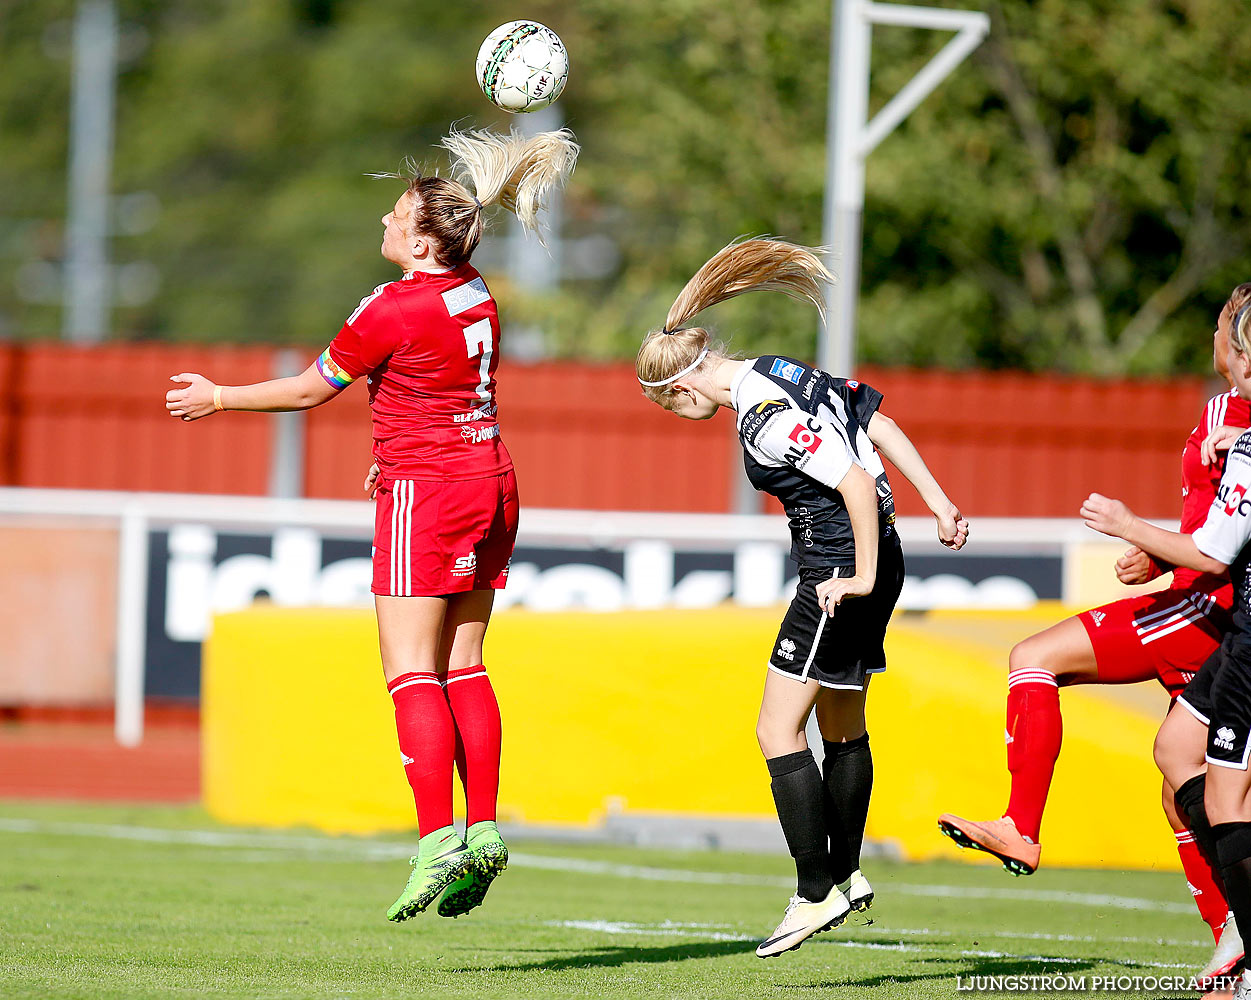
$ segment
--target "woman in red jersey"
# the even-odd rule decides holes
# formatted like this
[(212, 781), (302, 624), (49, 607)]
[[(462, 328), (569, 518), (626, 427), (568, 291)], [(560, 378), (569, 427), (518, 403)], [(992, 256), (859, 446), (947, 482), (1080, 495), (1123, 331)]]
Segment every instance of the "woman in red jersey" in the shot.
[[(1146, 582), (1172, 569), (1173, 579), (1169, 589), (1125, 599), (1083, 612), (1019, 643), (1010, 651), (1006, 730), (1012, 791), (1004, 817), (976, 823), (948, 813), (939, 818), (940, 829), (960, 845), (992, 853), (1014, 874), (1032, 874), (1040, 860), (1039, 828), (1062, 737), (1058, 687), (1086, 683), (1121, 684), (1157, 679), (1174, 699), (1216, 647), (1230, 626), (1231, 588), (1227, 575), (1215, 576), (1160, 564), (1133, 547), (1117, 562), (1117, 577), (1126, 585)], [(1221, 467), (1204, 465), (1200, 450), (1207, 435), (1222, 423), (1246, 428), (1251, 422), (1251, 406), (1234, 390), (1212, 397), (1184, 447), (1182, 465), (1182, 532), (1191, 532), (1203, 523), (1221, 477)], [(1218, 937), (1227, 915), (1227, 903), (1210, 867), (1177, 814), (1173, 789), (1164, 783), (1164, 808), (1177, 837), (1179, 854), (1202, 916)], [(1228, 383), (1227, 350), (1231, 318), (1251, 297), (1251, 283), (1237, 287), (1221, 311), (1214, 334), (1214, 368)]]
[[(282, 411), (306, 409), (325, 403), (356, 379), (366, 377), (372, 414), (374, 463), (365, 488), (376, 500), (373, 581), (382, 664), (394, 706), (402, 761), (415, 798), (421, 841), (406, 888), (387, 913), (397, 922), (423, 911), (442, 893), (438, 913), (454, 917), (478, 905), (508, 856), (495, 824), (500, 750), (500, 713), (483, 663), (482, 648), (496, 590), (505, 585), (517, 527), (518, 501), (512, 462), (500, 436), (494, 392), (500, 329), (495, 301), (469, 260), (484, 231), (483, 207), (501, 204), (532, 230), (546, 193), (569, 177), (579, 150), (567, 129), (526, 138), (483, 131), (455, 132), (441, 143), (455, 157), (457, 181), (417, 174), (385, 217), (381, 254), (404, 271), (401, 279), (380, 285), (363, 300), (322, 355), (300, 375), (246, 386), (220, 386), (197, 374), (179, 374), (172, 381), (188, 384), (167, 393), (169, 414), (189, 422), (221, 410)], [(464, 841), (452, 826), (452, 774), (459, 763), (468, 807)]]

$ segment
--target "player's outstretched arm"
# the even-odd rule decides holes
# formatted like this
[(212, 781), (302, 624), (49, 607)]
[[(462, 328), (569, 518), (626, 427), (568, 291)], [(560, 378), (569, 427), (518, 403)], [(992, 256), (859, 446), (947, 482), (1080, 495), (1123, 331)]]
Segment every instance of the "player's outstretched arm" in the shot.
[(1223, 574), (1229, 566), (1201, 552), (1190, 534), (1168, 531), (1138, 517), (1121, 501), (1093, 492), (1082, 505), (1080, 513), (1087, 526), (1103, 533), (1124, 539), (1150, 555), (1174, 565), (1212, 574)]
[(969, 524), (950, 500), (926, 465), (918, 450), (896, 422), (879, 411), (873, 414), (867, 427), (868, 435), (877, 450), (893, 464), (915, 488), (936, 519), (940, 542), (954, 550), (960, 549), (967, 539)]
[(184, 373), (170, 377), (172, 382), (187, 384), (167, 392), (166, 407), (170, 415), (186, 421), (197, 420), (220, 410), (237, 410), (267, 412), (279, 412), (308, 409), (320, 405), (337, 395), (342, 390), (327, 383), (315, 363), (299, 375), (242, 386), (218, 386), (200, 374)]
[(874, 478), (858, 465), (852, 464), (836, 487), (847, 509), (853, 533), (857, 571), (853, 577), (834, 577), (819, 584), (815, 588), (819, 604), (832, 616), (836, 606), (848, 597), (865, 596), (871, 593), (875, 585), (880, 531), (876, 485)]

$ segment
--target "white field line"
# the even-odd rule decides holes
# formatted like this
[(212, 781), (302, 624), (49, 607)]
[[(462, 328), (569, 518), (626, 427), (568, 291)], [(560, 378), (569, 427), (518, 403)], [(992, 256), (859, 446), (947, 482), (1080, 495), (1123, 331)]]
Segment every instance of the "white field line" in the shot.
[[(387, 860), (410, 856), (413, 845), (364, 840), (359, 838), (173, 829), (123, 825), (55, 822), (0, 817), (0, 832), (128, 840), (209, 847), (331, 854), (350, 860)], [(684, 870), (523, 853), (511, 853), (509, 862), (518, 867), (649, 881), (792, 888), (794, 879), (772, 876)], [(982, 888), (891, 882), (887, 892), (925, 897), (1038, 902), (1177, 914), (1193, 914), (1194, 908), (1189, 904), (1116, 895), (1048, 890)]]
[[(685, 928), (668, 924), (646, 924), (602, 920), (574, 921), (547, 921), (547, 926), (558, 927), (623, 936), (653, 936), (695, 938), (714, 941), (756, 941), (756, 935), (735, 934), (699, 929), (697, 925), (689, 925)], [(940, 949), (949, 954), (939, 941), (929, 945), (914, 945), (901, 942), (877, 942), (820, 938), (816, 943), (844, 948), (909, 953), (931, 953)], [(1092, 961), (1091, 958), (1021, 954), (990, 950), (960, 949), (956, 953), (963, 957), (1000, 958), (1037, 962), (1074, 965)], [(1112, 963), (1119, 966), (1179, 969), (1192, 968), (1188, 963), (1165, 963), (1142, 960), (1126, 960)], [(916, 932), (883, 930), (883, 934), (907, 934)], [(994, 934), (989, 936), (1014, 936)]]
[[(696, 931), (695, 936), (712, 938), (718, 940), (755, 940), (753, 935), (728, 933), (735, 929), (733, 924), (720, 923), (667, 921), (642, 923), (627, 921), (598, 921), (549, 922), (551, 926), (578, 926), (584, 929), (624, 934), (633, 931), (646, 934), (678, 935), (686, 931)], [(1197, 939), (1177, 940), (1154, 937), (1075, 935), (1040, 932), (1025, 932), (980, 930), (975, 934), (979, 938), (1034, 940), (1102, 944), (1136, 944), (1172, 947), (1207, 947), (1209, 942)], [(898, 937), (941, 938), (934, 945), (945, 945), (952, 932), (928, 928), (903, 928), (847, 924), (847, 929), (858, 935), (862, 934)]]

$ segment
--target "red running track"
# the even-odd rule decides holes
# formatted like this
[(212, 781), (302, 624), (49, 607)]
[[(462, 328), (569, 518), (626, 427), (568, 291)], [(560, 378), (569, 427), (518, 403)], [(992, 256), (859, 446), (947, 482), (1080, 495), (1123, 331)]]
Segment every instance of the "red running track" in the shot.
[(151, 802), (196, 802), (200, 796), (200, 751), (198, 726), (149, 727), (139, 748), (123, 748), (115, 741), (111, 724), (30, 722), (0, 725), (0, 798)]

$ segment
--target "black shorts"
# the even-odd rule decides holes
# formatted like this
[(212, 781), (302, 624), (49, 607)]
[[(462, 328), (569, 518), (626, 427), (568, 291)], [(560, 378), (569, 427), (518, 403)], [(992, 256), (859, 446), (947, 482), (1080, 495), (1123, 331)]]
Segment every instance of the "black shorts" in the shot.
[(1178, 697), (1178, 702), (1200, 721), (1208, 725), (1208, 740), (1205, 756), (1208, 764), (1246, 771), (1251, 754), (1251, 637), (1236, 632), (1225, 636), (1220, 648), (1208, 659)]
[(883, 672), (886, 668), (883, 644), (887, 626), (903, 586), (904, 566), (901, 548), (896, 537), (881, 540), (875, 587), (871, 595), (846, 599), (831, 617), (818, 606), (815, 586), (833, 576), (846, 577), (854, 575), (854, 566), (833, 567), (824, 571), (801, 569), (799, 585), (779, 631), (769, 663), (771, 670), (802, 681), (813, 679), (826, 688), (863, 690), (869, 674)]

